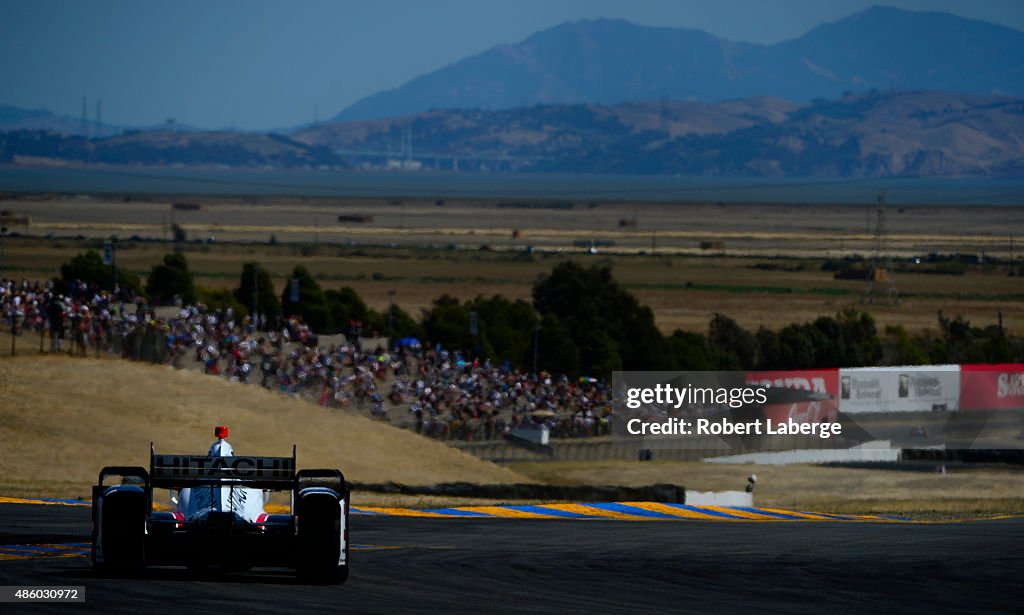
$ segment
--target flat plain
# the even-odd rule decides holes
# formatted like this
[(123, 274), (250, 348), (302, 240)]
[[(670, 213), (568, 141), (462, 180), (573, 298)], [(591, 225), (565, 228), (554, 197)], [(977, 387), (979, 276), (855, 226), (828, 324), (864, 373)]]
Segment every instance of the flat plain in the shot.
[[(104, 238), (118, 236), (117, 264), (143, 276), (171, 249), (184, 250), (199, 285), (235, 288), (243, 262), (260, 261), (282, 290), (295, 264), (305, 265), (325, 288), (352, 286), (375, 308), (385, 308), (390, 298), (414, 315), (444, 293), (464, 299), (495, 294), (529, 300), (532, 283), (564, 259), (611, 266), (617, 279), (653, 310), (660, 329), (703, 331), (714, 312), (725, 313), (747, 328), (777, 328), (851, 308), (870, 310), (881, 327), (896, 323), (912, 331), (937, 328), (937, 313), (962, 316), (978, 327), (997, 323), (1000, 317), (1010, 334), (1024, 334), (1024, 277), (1008, 275), (1019, 268), (1020, 233), (1024, 228), (1024, 206), (900, 206), (812, 204), (650, 203), (475, 199), (365, 198), (63, 196), (8, 194), (0, 209), (31, 220), (28, 226), (12, 226), (4, 244), (3, 274), (34, 279), (58, 275), (60, 264), (89, 248), (99, 249)], [(836, 279), (823, 262), (857, 257), (892, 268), (896, 302), (879, 292), (865, 298), (865, 281)], [(936, 274), (929, 254), (962, 255), (965, 263), (958, 275)], [(175, 224), (187, 235), (186, 244), (171, 244)]]

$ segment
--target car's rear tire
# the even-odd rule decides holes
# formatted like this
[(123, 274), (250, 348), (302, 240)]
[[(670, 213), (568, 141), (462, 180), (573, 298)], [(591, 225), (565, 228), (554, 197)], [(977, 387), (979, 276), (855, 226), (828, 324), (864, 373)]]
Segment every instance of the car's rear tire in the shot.
[(147, 501), (144, 493), (140, 491), (117, 491), (105, 495), (102, 500), (100, 538), (103, 557), (102, 562), (97, 563), (97, 568), (104, 573), (120, 575), (140, 573), (145, 566), (145, 530)]
[(337, 497), (327, 493), (316, 493), (301, 497), (298, 504), (298, 531), (296, 547), (297, 571), (299, 578), (306, 582), (322, 584), (343, 584), (348, 578), (348, 551), (346, 542), (345, 565), (337, 564), (340, 558), (341, 512)]

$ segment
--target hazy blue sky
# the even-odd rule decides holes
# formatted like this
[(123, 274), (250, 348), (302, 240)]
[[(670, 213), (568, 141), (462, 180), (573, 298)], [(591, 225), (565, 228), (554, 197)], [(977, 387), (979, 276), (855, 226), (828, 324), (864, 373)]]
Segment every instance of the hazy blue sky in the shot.
[(81, 96), (87, 96), (90, 116), (96, 99), (102, 99), (104, 122), (125, 125), (148, 125), (172, 116), (184, 123), (213, 128), (267, 129), (311, 121), (316, 107), (322, 120), (357, 100), (501, 43), (514, 43), (539, 30), (570, 20), (604, 17), (623, 18), (638, 24), (701, 29), (731, 40), (772, 43), (798, 36), (821, 23), (834, 21), (880, 3), (912, 10), (939, 10), (1024, 30), (1024, 0), (611, 0), (378, 0), (374, 1), (166, 0), (0, 0), (0, 104), (47, 109), (77, 117), (81, 112)]

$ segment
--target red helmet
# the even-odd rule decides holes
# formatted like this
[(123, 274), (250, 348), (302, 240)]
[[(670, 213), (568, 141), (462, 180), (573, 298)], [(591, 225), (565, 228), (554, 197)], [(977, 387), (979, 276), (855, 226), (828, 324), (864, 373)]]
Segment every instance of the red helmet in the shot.
[(228, 430), (227, 426), (215, 426), (215, 437), (222, 439), (228, 437)]

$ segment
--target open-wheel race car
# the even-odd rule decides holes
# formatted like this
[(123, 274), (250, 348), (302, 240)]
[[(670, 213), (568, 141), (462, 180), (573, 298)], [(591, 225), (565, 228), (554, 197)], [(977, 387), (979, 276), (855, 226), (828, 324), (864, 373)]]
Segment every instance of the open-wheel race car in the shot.
[[(349, 571), (348, 536), (349, 495), (343, 474), (337, 470), (296, 470), (295, 446), (290, 457), (233, 456), (229, 446), (226, 451), (229, 456), (205, 456), (157, 454), (152, 444), (150, 468), (122, 466), (104, 467), (92, 492), (92, 564), (100, 571), (117, 574), (138, 573), (148, 566), (185, 566), (198, 571), (212, 566), (228, 571), (243, 571), (255, 567), (284, 567), (294, 569), (302, 580), (318, 583), (344, 583)], [(290, 513), (270, 515), (263, 509), (274, 492), (290, 491)], [(153, 509), (154, 489), (169, 489), (174, 511), (160, 511)], [(105, 485), (111, 477), (119, 477), (117, 484)]]

